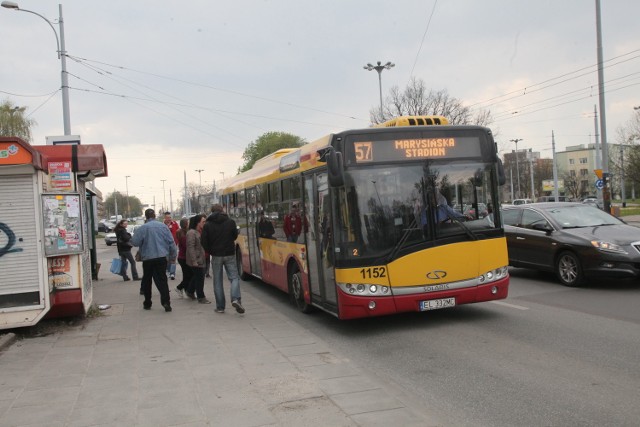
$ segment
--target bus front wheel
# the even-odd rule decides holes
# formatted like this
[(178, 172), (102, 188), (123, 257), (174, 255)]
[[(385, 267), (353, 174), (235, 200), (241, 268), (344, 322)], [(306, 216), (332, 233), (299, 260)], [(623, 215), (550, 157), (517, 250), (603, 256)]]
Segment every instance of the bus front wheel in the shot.
[(307, 304), (304, 298), (304, 291), (302, 279), (302, 275), (297, 265), (290, 268), (289, 275), (289, 291), (290, 297), (292, 301), (301, 312), (305, 313), (309, 313), (311, 310), (311, 306)]

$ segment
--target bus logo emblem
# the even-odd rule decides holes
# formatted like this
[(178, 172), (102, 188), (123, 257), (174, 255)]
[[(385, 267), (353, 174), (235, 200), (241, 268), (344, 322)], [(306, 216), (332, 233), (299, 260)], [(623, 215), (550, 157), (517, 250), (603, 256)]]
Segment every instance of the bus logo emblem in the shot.
[(442, 279), (446, 277), (447, 275), (446, 271), (439, 270), (435, 270), (426, 274), (426, 276), (428, 279), (435, 280)]

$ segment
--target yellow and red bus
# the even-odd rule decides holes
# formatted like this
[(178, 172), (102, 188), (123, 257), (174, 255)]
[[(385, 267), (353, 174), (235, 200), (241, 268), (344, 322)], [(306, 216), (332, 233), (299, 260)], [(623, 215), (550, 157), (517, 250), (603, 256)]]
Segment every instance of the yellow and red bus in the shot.
[[(437, 309), (506, 298), (509, 284), (507, 247), (499, 211), (499, 186), (505, 183), (504, 173), (491, 131), (486, 127), (449, 125), (445, 117), (427, 116), (423, 117), (401, 117), (374, 127), (332, 134), (298, 148), (282, 149), (256, 162), (252, 169), (226, 180), (219, 190), (222, 203), (241, 229), (237, 242), (238, 270), (243, 279), (253, 276), (290, 294), (294, 303), (305, 313), (316, 307), (343, 319), (349, 319)], [(293, 208), (300, 211), (302, 228), (298, 239), (287, 238), (284, 221)], [(258, 221), (263, 217), (272, 224), (272, 231), (260, 238)]]

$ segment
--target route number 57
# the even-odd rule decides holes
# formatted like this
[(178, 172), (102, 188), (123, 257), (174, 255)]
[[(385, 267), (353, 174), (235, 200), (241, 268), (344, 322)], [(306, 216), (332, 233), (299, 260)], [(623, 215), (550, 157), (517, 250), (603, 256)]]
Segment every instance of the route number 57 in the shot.
[(372, 142), (354, 142), (354, 148), (355, 152), (356, 162), (363, 162), (372, 160)]

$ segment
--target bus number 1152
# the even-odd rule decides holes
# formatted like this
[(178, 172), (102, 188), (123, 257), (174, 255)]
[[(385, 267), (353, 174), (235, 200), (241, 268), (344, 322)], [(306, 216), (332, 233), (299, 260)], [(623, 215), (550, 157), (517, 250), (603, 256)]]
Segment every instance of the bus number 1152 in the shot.
[(369, 267), (371, 268), (366, 268), (359, 270), (362, 275), (363, 279), (374, 278), (380, 278), (387, 277), (386, 274), (386, 267)]

